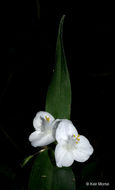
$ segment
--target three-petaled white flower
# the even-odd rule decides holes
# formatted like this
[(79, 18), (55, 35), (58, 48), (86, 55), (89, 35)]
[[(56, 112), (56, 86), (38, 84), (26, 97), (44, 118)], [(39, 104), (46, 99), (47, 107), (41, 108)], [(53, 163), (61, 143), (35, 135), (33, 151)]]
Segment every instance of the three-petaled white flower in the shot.
[(50, 113), (41, 111), (37, 113), (33, 121), (33, 125), (35, 129), (35, 130), (29, 137), (29, 141), (30, 141), (32, 146), (37, 147), (41, 146), (45, 146), (55, 141), (55, 136), (56, 128), (59, 122), (58, 118), (56, 121), (54, 118)]
[(93, 152), (93, 148), (90, 144), (87, 138), (81, 135), (79, 135), (76, 129), (70, 120), (63, 119), (59, 124), (57, 129), (56, 132), (56, 139), (58, 143), (56, 146), (55, 153), (56, 164), (58, 167), (62, 167), (63, 166), (68, 167), (73, 164), (74, 160), (80, 162), (84, 162), (89, 159), (90, 156)]
[(58, 144), (56, 145), (55, 152), (56, 165), (59, 167), (66, 166), (64, 167), (68, 167), (72, 165), (74, 161), (74, 160), (80, 162), (84, 162), (88, 160), (90, 156), (93, 152), (93, 148), (86, 137), (79, 135), (76, 129), (70, 120), (64, 119), (57, 119), (55, 120), (53, 116), (50, 113), (41, 111), (37, 113), (33, 121), (33, 125), (35, 129), (35, 130), (29, 137), (29, 142), (30, 140), (32, 146), (37, 147), (41, 146), (45, 146), (57, 140)]

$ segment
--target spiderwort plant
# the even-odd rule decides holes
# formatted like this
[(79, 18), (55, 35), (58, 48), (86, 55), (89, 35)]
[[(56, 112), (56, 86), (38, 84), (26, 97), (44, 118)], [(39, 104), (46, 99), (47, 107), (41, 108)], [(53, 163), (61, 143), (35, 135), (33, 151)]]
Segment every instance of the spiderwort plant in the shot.
[[(39, 111), (36, 115), (33, 121), (33, 125), (35, 130), (34, 132), (30, 134), (29, 139), (30, 142), (33, 147), (40, 147), (48, 145), (53, 142), (57, 140), (57, 144), (55, 149), (55, 153), (56, 165), (59, 167), (65, 166), (67, 167), (71, 166), (74, 161), (74, 160), (80, 162), (85, 162), (90, 156), (93, 152), (93, 148), (90, 144), (87, 138), (83, 136), (78, 134), (77, 130), (72, 123), (68, 118), (70, 118), (71, 93), (71, 88), (68, 70), (67, 67), (66, 60), (64, 52), (62, 36), (62, 30), (64, 18), (66, 16), (63, 16), (60, 22), (57, 41), (56, 52), (57, 61), (52, 80), (50, 85), (48, 91), (46, 99), (46, 108), (47, 112), (43, 111)], [(58, 119), (53, 118), (55, 117), (48, 112), (51, 111)]]
[[(30, 175), (29, 181), (29, 185), (28, 189), (31, 190), (46, 189), (51, 190), (68, 189), (75, 190), (75, 177), (71, 167), (68, 167), (73, 164), (74, 160), (80, 162), (84, 162), (89, 159), (89, 158), (93, 152), (93, 148), (86, 137), (79, 135), (77, 129), (70, 120), (71, 112), (71, 87), (69, 74), (65, 55), (64, 50), (62, 32), (63, 34), (63, 25), (65, 14), (61, 19), (59, 26), (57, 41), (56, 48), (56, 63), (51, 82), (49, 86), (46, 98), (45, 111), (39, 111), (36, 115), (33, 121), (33, 124), (35, 131), (30, 134), (29, 139), (33, 147), (42, 147), (50, 144), (56, 141), (55, 150), (52, 150), (54, 154), (56, 163), (55, 162), (55, 166), (51, 161), (50, 157), (48, 153), (48, 149), (37, 154), (37, 156), (34, 161)], [(27, 158), (26, 160), (31, 160)]]

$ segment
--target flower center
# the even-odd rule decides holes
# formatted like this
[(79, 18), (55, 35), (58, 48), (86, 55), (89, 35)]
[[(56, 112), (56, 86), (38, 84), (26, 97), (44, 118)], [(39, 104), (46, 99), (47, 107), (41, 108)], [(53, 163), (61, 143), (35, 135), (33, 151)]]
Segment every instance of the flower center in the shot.
[(79, 140), (80, 141), (79, 137), (80, 135), (78, 133), (77, 137), (74, 133), (72, 136), (76, 144), (78, 144)]
[(46, 121), (49, 122), (50, 121), (50, 117), (46, 116), (45, 117)]
[(44, 130), (46, 131), (50, 131), (51, 129), (50, 125), (51, 127), (50, 118), (51, 117), (46, 116), (45, 117), (41, 117), (41, 131), (45, 131)]
[(68, 150), (70, 150), (74, 148), (75, 148), (75, 144), (78, 144), (79, 140), (80, 141), (79, 137), (80, 135), (78, 133), (77, 137), (74, 133), (72, 136), (69, 136), (67, 141), (66, 142), (67, 144), (66, 145)]

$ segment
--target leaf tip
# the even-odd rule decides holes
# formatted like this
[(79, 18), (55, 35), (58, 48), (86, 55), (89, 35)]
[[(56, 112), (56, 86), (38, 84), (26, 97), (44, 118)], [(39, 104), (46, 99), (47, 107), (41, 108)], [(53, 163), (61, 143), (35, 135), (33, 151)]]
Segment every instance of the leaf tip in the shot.
[(64, 13), (61, 18), (60, 23), (63, 23), (66, 16)]

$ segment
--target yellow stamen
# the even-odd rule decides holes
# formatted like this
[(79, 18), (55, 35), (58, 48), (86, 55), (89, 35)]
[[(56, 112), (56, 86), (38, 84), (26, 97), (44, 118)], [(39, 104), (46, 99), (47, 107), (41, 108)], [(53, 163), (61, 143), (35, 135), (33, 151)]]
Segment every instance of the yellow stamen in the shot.
[(73, 137), (76, 137), (74, 134)]
[(48, 116), (45, 116), (45, 118), (49, 123), (50, 119)]
[(81, 140), (77, 137), (81, 136), (78, 134), (76, 139), (79, 141)]

